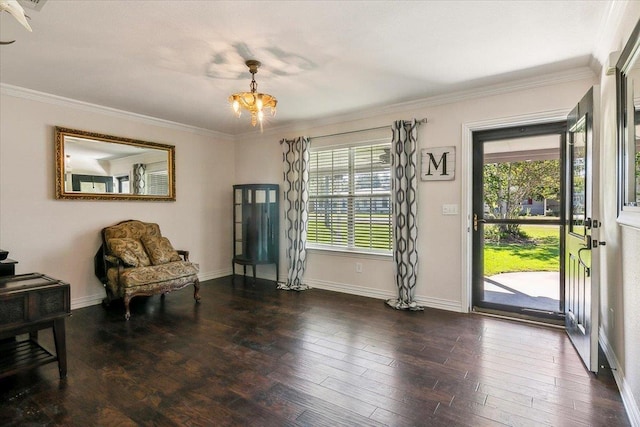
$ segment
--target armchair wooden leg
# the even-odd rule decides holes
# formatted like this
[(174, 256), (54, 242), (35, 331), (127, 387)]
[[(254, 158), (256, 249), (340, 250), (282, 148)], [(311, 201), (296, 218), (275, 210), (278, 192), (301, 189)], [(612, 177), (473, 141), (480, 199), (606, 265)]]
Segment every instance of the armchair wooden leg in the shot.
[(126, 295), (124, 296), (125, 314), (125, 319), (128, 321), (130, 318), (131, 317), (129, 304), (130, 304), (131, 298), (131, 296)]
[(194, 298), (196, 302), (200, 302), (201, 298), (199, 295), (199, 291), (200, 287), (199, 279), (196, 279), (194, 282)]

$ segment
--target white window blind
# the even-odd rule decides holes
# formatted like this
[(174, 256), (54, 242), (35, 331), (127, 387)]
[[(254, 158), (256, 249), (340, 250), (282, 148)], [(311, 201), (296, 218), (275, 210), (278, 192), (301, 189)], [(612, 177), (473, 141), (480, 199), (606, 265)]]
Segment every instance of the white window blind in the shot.
[(165, 171), (156, 171), (147, 173), (147, 195), (169, 195), (168, 184), (168, 173), (165, 169)]
[(390, 170), (390, 142), (367, 145), (360, 145), (312, 150), (310, 154), (309, 201), (309, 211), (308, 242), (311, 247), (327, 247), (369, 251), (390, 251), (392, 247), (392, 232)]

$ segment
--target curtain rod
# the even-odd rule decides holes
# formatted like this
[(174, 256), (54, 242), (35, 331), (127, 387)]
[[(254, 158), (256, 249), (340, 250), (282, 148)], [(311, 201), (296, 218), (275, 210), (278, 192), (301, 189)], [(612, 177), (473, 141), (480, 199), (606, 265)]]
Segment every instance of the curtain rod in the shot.
[[(385, 126), (381, 126), (363, 129), (358, 130), (348, 131), (338, 133), (322, 135), (309, 137), (309, 139), (317, 139), (337, 136), (368, 131), (389, 128), (390, 124)], [(424, 119), (416, 120), (416, 123), (419, 125), (427, 122), (427, 118), (422, 118)], [(409, 122), (408, 120), (404, 120), (405, 123)]]
[[(308, 139), (316, 139), (343, 135), (368, 131), (389, 128), (390, 124), (385, 126), (381, 126), (363, 129), (358, 130), (348, 131), (338, 133), (322, 135), (311, 137)], [(425, 123), (427, 123), (427, 117), (416, 121), (418, 125)], [(405, 124), (406, 123), (411, 121), (404, 120)]]

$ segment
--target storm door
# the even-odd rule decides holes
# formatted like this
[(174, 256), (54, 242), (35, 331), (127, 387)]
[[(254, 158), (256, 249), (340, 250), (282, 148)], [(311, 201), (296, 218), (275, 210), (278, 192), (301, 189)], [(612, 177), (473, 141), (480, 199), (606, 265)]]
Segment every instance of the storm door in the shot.
[(473, 308), (477, 311), (492, 312), (562, 324), (564, 305), (564, 266), (562, 260), (564, 233), (564, 156), (566, 132), (566, 122), (560, 122), (481, 131), (473, 133), (473, 209), (472, 216), (473, 252)]

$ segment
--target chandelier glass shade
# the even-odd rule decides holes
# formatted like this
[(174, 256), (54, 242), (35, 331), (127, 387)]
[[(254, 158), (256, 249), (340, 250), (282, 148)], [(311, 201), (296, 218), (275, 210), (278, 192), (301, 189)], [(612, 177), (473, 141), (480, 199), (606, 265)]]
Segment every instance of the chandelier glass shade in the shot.
[(241, 116), (242, 110), (248, 111), (251, 115), (251, 123), (254, 127), (259, 121), (262, 126), (265, 110), (270, 109), (271, 116), (275, 115), (277, 102), (276, 98), (271, 95), (257, 92), (257, 84), (255, 80), (255, 75), (261, 63), (255, 60), (247, 60), (246, 64), (249, 68), (252, 78), (250, 85), (250, 92), (241, 92), (235, 93), (229, 96), (229, 100), (237, 117)]

